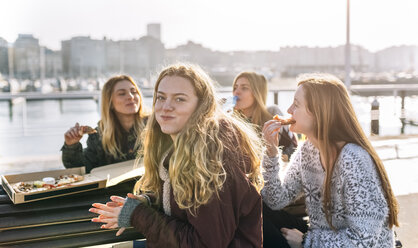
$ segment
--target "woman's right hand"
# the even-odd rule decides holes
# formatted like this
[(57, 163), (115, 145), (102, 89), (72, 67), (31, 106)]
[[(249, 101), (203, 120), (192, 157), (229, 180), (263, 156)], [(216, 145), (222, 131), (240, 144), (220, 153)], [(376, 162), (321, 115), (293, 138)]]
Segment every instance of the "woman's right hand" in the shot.
[(272, 157), (273, 157), (277, 156), (278, 152), (278, 147), (279, 141), (278, 136), (280, 132), (281, 127), (281, 123), (279, 121), (275, 120), (269, 120), (264, 124), (263, 129), (263, 136), (266, 142), (267, 154), (267, 156)]
[(82, 126), (79, 125), (79, 123), (76, 123), (74, 127), (70, 128), (64, 135), (65, 139), (65, 144), (68, 145), (72, 145), (77, 143), (81, 140), (82, 136), (81, 134), (80, 136), (80, 131), (82, 127)]

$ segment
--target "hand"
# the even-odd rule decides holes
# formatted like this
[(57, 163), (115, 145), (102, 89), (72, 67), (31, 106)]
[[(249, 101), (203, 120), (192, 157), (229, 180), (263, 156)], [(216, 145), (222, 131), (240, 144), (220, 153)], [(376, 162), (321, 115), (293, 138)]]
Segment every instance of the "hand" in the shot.
[(77, 143), (81, 140), (82, 136), (81, 134), (80, 136), (80, 130), (82, 130), (82, 126), (79, 125), (79, 123), (76, 123), (74, 127), (71, 128), (64, 134), (65, 142), (66, 145), (72, 145)]
[(269, 120), (264, 124), (263, 129), (263, 135), (266, 142), (267, 154), (270, 157), (275, 157), (278, 153), (278, 145), (279, 141), (278, 140), (278, 136), (280, 132), (281, 127), (281, 123), (279, 121), (275, 120)]
[(282, 235), (285, 237), (288, 243), (291, 248), (301, 248), (302, 246), (303, 233), (296, 229), (281, 228)]
[[(95, 208), (90, 208), (89, 211), (100, 215), (96, 218), (92, 218), (92, 222), (97, 222), (106, 223), (101, 226), (101, 228), (109, 229), (118, 228), (118, 218), (122, 208), (125, 202), (125, 199), (121, 197), (117, 196), (110, 196), (112, 201), (105, 204), (95, 203), (91, 205)], [(116, 234), (116, 237), (120, 235), (124, 232), (125, 228), (120, 228)]]

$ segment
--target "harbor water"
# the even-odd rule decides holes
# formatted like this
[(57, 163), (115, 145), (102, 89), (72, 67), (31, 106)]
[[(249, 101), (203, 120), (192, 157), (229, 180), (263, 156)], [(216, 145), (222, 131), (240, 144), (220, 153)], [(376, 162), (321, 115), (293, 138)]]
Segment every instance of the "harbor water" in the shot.
[[(22, 157), (39, 156), (59, 154), (64, 141), (64, 132), (78, 122), (83, 125), (88, 125), (95, 127), (100, 118), (99, 107), (96, 101), (92, 100), (45, 100), (43, 101), (24, 101), (17, 103), (10, 107), (9, 103), (5, 101), (0, 102), (0, 159)], [(402, 126), (400, 121), (401, 109), (401, 99), (392, 97), (377, 97), (380, 104), (380, 135), (399, 135)], [(370, 119), (371, 103), (375, 97), (366, 97), (352, 96), (353, 105), (359, 120), (366, 134), (370, 134)], [(407, 118), (418, 119), (418, 111), (416, 107), (418, 104), (418, 97), (406, 97), (405, 102), (406, 114)], [(292, 92), (279, 92), (278, 103), (281, 110), (285, 112), (292, 102), (294, 93)], [(405, 129), (405, 134), (418, 134), (418, 127), (407, 125)], [(153, 99), (148, 97), (144, 99), (146, 106), (150, 107)], [(268, 105), (273, 104), (273, 94), (270, 93), (267, 101)], [(231, 93), (219, 93), (219, 97), (229, 97)], [(86, 137), (83, 137), (82, 144), (85, 144)]]

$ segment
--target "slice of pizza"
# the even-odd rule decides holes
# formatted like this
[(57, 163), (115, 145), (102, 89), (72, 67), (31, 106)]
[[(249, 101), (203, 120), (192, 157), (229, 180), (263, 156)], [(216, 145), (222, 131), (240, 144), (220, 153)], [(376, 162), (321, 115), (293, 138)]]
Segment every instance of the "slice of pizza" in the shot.
[(57, 183), (56, 181), (57, 186), (61, 186), (66, 185), (77, 182), (81, 181), (85, 178), (83, 176), (74, 174), (69, 174), (71, 175), (63, 175), (58, 178)]
[(82, 136), (84, 134), (93, 134), (98, 132), (93, 128), (89, 126), (81, 126), (79, 131), (79, 135)]
[(285, 118), (278, 115), (276, 115), (272, 118), (275, 120), (279, 121), (281, 124), (282, 125), (288, 125), (296, 123), (296, 121), (294, 119), (290, 118)]

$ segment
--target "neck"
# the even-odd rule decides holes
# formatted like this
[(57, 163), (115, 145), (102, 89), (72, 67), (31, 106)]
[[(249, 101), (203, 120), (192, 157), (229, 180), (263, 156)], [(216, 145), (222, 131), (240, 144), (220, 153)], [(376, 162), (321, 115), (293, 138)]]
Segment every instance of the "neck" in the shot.
[[(335, 147), (333, 144), (332, 146), (326, 149), (330, 149), (331, 161), (332, 165), (336, 160), (339, 153), (343, 147), (346, 143), (347, 142), (341, 141), (338, 142), (336, 142)], [(322, 167), (326, 170), (326, 168), (324, 163), (326, 160), (324, 153), (323, 151), (322, 153), (320, 146), (319, 148), (319, 143), (317, 139), (312, 137), (308, 137), (309, 141), (319, 150), (320, 154), (320, 158)]]
[(253, 111), (254, 109), (252, 105), (251, 107), (244, 109), (241, 110), (242, 114), (246, 116), (248, 118), (252, 118)]
[(118, 114), (117, 112), (117, 117), (121, 125), (125, 131), (129, 131), (132, 127), (134, 124), (135, 120), (135, 116), (131, 114), (131, 115)]
[(173, 143), (175, 141), (177, 134), (172, 134), (169, 136), (171, 136)]

